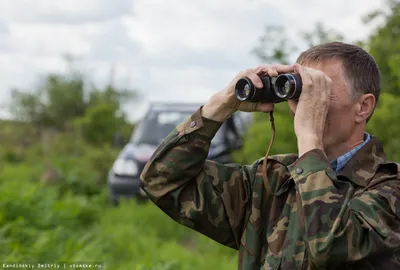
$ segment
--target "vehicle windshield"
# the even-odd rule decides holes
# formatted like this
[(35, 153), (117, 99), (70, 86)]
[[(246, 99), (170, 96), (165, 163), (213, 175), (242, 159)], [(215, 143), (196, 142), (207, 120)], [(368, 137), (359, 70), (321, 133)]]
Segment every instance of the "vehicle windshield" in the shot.
[(184, 121), (190, 116), (192, 115), (194, 111), (152, 111), (146, 115), (132, 135), (132, 141), (137, 144), (146, 144), (157, 145), (161, 143), (175, 127)]

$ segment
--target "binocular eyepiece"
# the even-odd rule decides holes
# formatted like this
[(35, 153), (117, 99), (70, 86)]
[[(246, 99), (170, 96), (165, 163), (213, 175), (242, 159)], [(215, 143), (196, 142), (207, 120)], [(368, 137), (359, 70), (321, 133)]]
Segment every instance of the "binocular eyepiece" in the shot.
[(297, 100), (300, 96), (302, 89), (302, 81), (300, 75), (293, 73), (289, 73), (287, 74), (281, 74), (275, 78), (267, 76), (261, 76), (260, 78), (263, 84), (263, 88), (256, 88), (252, 82), (249, 78), (243, 78), (239, 80), (236, 84), (235, 89), (235, 94), (237, 99), (241, 101), (258, 102), (264, 102), (277, 103), (282, 102), (288, 100)]

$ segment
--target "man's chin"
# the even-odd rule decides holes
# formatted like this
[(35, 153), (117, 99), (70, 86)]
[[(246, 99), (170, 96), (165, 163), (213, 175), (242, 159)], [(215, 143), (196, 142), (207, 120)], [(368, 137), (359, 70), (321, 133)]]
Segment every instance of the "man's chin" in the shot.
[(292, 110), (291, 111), (290, 109), (290, 113), (294, 118), (295, 114)]

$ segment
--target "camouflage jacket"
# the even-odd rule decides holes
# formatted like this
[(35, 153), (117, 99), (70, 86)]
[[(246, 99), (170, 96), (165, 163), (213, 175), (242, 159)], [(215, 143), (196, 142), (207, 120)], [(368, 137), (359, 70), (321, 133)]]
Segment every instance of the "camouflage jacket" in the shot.
[(324, 152), (317, 149), (310, 151), (299, 158), (294, 154), (270, 156), (268, 160), (267, 173), (273, 194), (268, 194), (263, 184), (262, 171), (262, 158), (251, 165), (244, 166), (236, 164), (222, 165), (206, 159), (211, 140), (222, 124), (202, 117), (200, 109), (181, 124), (163, 141), (147, 164), (141, 176), (141, 186), (155, 204), (176, 221), (201, 233), (222, 244), (239, 251), (238, 269), (248, 270), (273, 269), (400, 269), (400, 166), (396, 163), (386, 161), (381, 143), (374, 137), (363, 147), (357, 153), (338, 175), (334, 173)]

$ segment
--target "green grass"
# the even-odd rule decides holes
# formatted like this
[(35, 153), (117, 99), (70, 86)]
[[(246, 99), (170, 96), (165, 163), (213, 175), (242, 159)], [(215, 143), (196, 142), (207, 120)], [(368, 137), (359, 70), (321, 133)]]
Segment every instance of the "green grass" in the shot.
[(67, 191), (56, 186), (48, 186), (34, 180), (39, 174), (39, 167), (7, 164), (3, 168), (0, 180), (0, 261), (10, 263), (28, 263), (101, 262), (113, 270), (138, 269), (188, 270), (205, 269), (235, 269), (237, 265), (237, 255), (235, 251), (225, 247), (173, 221), (153, 204), (149, 202), (139, 204), (132, 200), (124, 200), (117, 208), (108, 203), (107, 190), (103, 188), (99, 194), (88, 196)]

